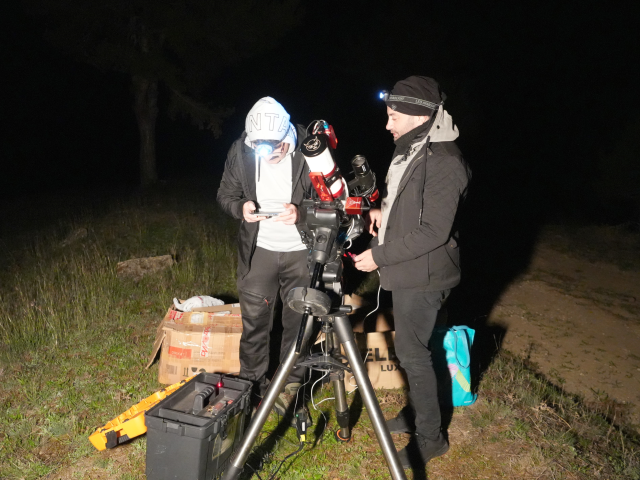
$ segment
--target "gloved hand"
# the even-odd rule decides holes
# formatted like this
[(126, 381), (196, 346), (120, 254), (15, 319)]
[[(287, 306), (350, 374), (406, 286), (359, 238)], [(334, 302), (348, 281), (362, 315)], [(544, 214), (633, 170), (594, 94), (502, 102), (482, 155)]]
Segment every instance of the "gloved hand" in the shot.
[(215, 306), (224, 305), (224, 302), (222, 300), (208, 296), (195, 296), (188, 299), (181, 304), (176, 297), (173, 299), (174, 305), (177, 310), (184, 312), (190, 312), (195, 308)]

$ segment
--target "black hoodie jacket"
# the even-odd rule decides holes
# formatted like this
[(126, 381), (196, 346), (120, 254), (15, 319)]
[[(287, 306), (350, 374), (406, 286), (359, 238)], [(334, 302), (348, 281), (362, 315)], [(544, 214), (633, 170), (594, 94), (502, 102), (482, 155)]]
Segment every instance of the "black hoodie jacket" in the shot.
[[(460, 151), (453, 141), (427, 142), (414, 157), (402, 177), (387, 222), (383, 245), (377, 245), (372, 248), (373, 259), (380, 268), (381, 285), (385, 290), (404, 289), (424, 291), (448, 290), (460, 283), (460, 267), (456, 221), (459, 203), (465, 198), (471, 172)], [(444, 140), (457, 137), (457, 131), (449, 137), (441, 129), (453, 126), (445, 122), (447, 114), (443, 112), (436, 120), (430, 132), (439, 129), (436, 138)]]
[[(256, 196), (255, 157), (254, 151), (245, 144), (246, 131), (240, 138), (235, 141), (229, 150), (226, 161), (224, 171), (217, 194), (217, 201), (226, 213), (242, 221), (238, 235), (238, 263), (237, 272), (238, 278), (242, 278), (250, 271), (251, 259), (256, 247), (257, 235), (260, 222), (249, 223), (243, 220), (242, 206), (248, 201), (252, 201), (257, 204)], [(297, 124), (298, 144), (292, 158), (292, 194), (291, 203), (298, 206), (302, 199), (310, 196), (312, 186), (308, 175), (309, 171), (304, 158), (299, 151), (299, 146), (306, 136), (306, 129), (302, 126)]]

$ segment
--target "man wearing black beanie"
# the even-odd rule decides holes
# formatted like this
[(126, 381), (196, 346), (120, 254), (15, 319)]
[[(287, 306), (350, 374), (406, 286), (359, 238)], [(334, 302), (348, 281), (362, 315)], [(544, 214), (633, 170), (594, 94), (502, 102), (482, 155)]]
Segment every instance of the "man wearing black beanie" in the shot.
[(381, 287), (392, 292), (395, 324), (395, 351), (408, 377), (410, 404), (401, 410), (397, 417), (386, 422), (391, 433), (412, 433), (412, 440), (398, 454), (405, 469), (447, 453), (449, 446), (442, 433), (436, 379), (428, 346), (438, 312), (451, 291), (460, 282), (460, 271), (456, 217), (459, 204), (465, 197), (471, 173), (454, 141), (459, 135), (450, 115), (443, 108), (445, 97), (434, 78), (412, 76), (397, 83), (386, 99), (388, 121), (386, 127), (392, 134), (396, 147), (386, 179), (386, 191), (383, 195), (381, 209), (372, 209), (369, 214), (369, 232), (376, 237), (374, 246), (356, 257), (356, 269), (371, 272), (379, 267)]

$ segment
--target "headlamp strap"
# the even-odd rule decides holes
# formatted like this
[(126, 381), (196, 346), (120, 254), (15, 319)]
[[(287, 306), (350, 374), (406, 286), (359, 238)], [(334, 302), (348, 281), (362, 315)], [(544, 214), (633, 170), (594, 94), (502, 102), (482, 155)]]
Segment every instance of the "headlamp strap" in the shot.
[(444, 103), (436, 104), (432, 102), (418, 98), (399, 95), (389, 95), (387, 102), (388, 101), (392, 102), (393, 101), (414, 104), (422, 106), (429, 108), (433, 110), (437, 110), (439, 105)]

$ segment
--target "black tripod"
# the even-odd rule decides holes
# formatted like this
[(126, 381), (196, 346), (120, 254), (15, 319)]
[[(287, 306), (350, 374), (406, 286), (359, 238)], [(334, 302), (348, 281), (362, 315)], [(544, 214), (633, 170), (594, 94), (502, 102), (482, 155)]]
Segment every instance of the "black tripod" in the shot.
[[(314, 315), (322, 321), (322, 330), (325, 335), (325, 347), (322, 353), (309, 356), (301, 365), (312, 368), (330, 372), (334, 388), (336, 417), (340, 428), (336, 435), (339, 440), (347, 441), (351, 435), (348, 420), (348, 409), (344, 381), (344, 370), (350, 370), (355, 378), (393, 480), (407, 480), (371, 383), (355, 341), (351, 325), (346, 314), (351, 311), (351, 306), (339, 306), (337, 311), (331, 312), (331, 300), (327, 294), (317, 289), (304, 287), (292, 289), (287, 296), (287, 303), (289, 307), (303, 315), (296, 344), (292, 345), (284, 361), (278, 369), (246, 432), (242, 442), (221, 480), (232, 480), (238, 478), (257, 438), (277, 398), (302, 351), (304, 351), (311, 335)], [(316, 262), (312, 278), (311, 285), (316, 285), (322, 265)], [(342, 345), (348, 361), (348, 367), (337, 358), (340, 344)]]

